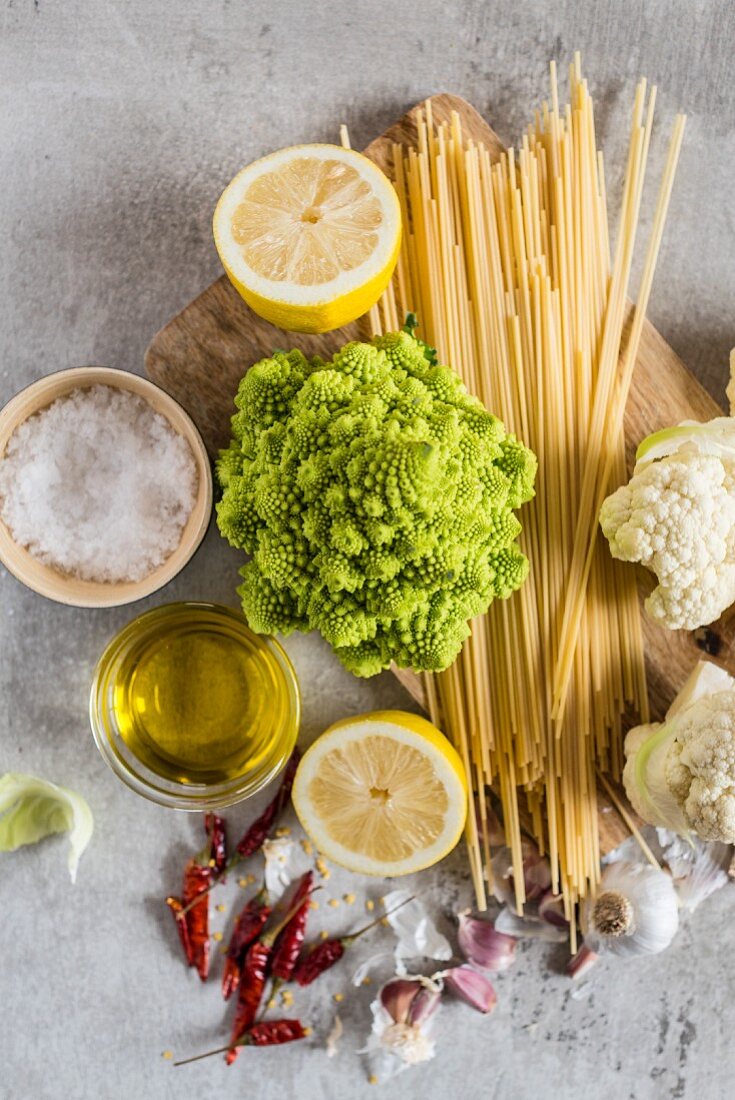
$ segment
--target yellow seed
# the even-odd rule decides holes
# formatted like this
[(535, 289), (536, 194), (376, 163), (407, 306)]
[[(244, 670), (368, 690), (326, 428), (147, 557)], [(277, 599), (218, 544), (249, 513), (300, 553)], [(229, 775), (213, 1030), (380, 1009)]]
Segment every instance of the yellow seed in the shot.
[(246, 878), (241, 878), (238, 880), (238, 884), (241, 888), (245, 888), (248, 884), (248, 882)]
[(326, 880), (327, 880), (331, 877), (331, 873), (329, 869), (328, 868), (321, 872), (321, 877)]
[(368, 911), (373, 911), (375, 907), (375, 903), (371, 898), (365, 901), (365, 906)]
[(324, 940), (328, 939), (329, 934), (326, 930), (322, 930), (319, 935), (320, 935), (320, 939)]
[(380, 899), (380, 903), (384, 906), (386, 905), (386, 897), (384, 896), (383, 895)]
[(212, 938), (217, 942), (218, 942), (222, 941), (223, 937), (223, 933), (218, 931), (213, 933), (213, 937)]
[(330, 907), (334, 908), (339, 907), (340, 903), (339, 899), (335, 898), (331, 898), (328, 903)]
[(284, 1006), (288, 1006), (293, 1005), (294, 1001), (293, 992), (286, 990), (281, 993), (281, 1001)]
[(301, 840), (301, 845), (302, 849), (306, 855), (311, 856), (313, 853), (313, 846), (308, 839), (305, 838)]
[(362, 984), (366, 986), (371, 984), (372, 982), (372, 978), (368, 975), (369, 976), (365, 976), (362, 980)]
[(224, 956), (228, 954), (228, 949), (226, 945), (222, 945), (219, 950), (219, 953)]
[(167, 1060), (171, 1060), (173, 1057), (173, 1052), (169, 1050), (164, 1050), (166, 1051), (162, 1052), (162, 1057)]
[(309, 904), (309, 908), (313, 910), (317, 910), (319, 907), (319, 902), (314, 899), (311, 899)]
[(312, 1033), (312, 1028), (306, 1026), (303, 1030), (306, 1037), (310, 1036)]
[(252, 885), (256, 881), (256, 877), (254, 874), (250, 873), (246, 876), (246, 882), (248, 885)]
[(215, 909), (219, 912), (225, 912), (227, 907), (223, 904), (218, 904)]
[(390, 927), (390, 923), (388, 919), (384, 917), (385, 918), (382, 918), (380, 922), (382, 926), (389, 927)]
[(289, 836), (291, 833), (291, 828), (283, 826), (285, 827), (280, 827), (275, 830), (275, 836), (280, 838)]
[(344, 998), (344, 994), (338, 992), (333, 995), (333, 998), (335, 1002), (340, 1003)]
[(351, 905), (355, 903), (356, 897), (353, 893), (348, 893), (343, 895), (343, 899), (346, 904)]
[(378, 1084), (378, 1080), (377, 1076), (373, 1074), (368, 1077), (368, 1084), (373, 1085), (374, 1085)]
[(328, 870), (326, 862), (323, 857), (319, 856), (315, 862), (316, 867), (320, 874), (324, 875)]
[(267, 1007), (268, 1009), (272, 1009), (276, 1007), (276, 1003), (277, 1003), (275, 998), (270, 998), (267, 1003)]

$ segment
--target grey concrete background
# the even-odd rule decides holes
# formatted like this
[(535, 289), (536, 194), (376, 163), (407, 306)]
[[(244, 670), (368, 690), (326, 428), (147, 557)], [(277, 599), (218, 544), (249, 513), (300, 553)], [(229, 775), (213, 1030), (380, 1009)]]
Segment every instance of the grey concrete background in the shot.
[[(634, 81), (642, 73), (660, 85), (660, 121), (653, 168), (663, 163), (663, 132), (680, 106), (691, 116), (651, 307), (652, 318), (680, 355), (721, 400), (734, 333), (735, 11), (730, 0), (555, 0), (427, 0), (413, 4), (201, 0), (3, 0), (0, 18), (0, 402), (48, 371), (91, 361), (141, 371), (145, 345), (160, 326), (220, 272), (210, 236), (210, 213), (222, 187), (240, 165), (273, 148), (298, 142), (335, 139), (340, 121), (348, 122), (356, 145), (364, 144), (422, 96), (445, 89), (463, 94), (488, 116), (504, 139), (512, 140), (545, 90), (547, 61), (580, 47), (597, 98), (612, 193), (622, 173), (621, 151)], [(57, 606), (32, 595), (2, 571), (0, 770), (34, 771), (86, 793), (97, 827), (73, 889), (66, 876), (62, 840), (3, 857), (0, 885), (0, 1097), (5, 1100), (183, 1100), (190, 1097), (325, 1098), (373, 1096), (356, 1049), (369, 1028), (370, 989), (348, 994), (343, 1005), (348, 1034), (336, 1060), (327, 1062), (321, 1046), (332, 1019), (332, 993), (347, 988), (350, 964), (298, 1000), (299, 1011), (314, 1025), (314, 1039), (298, 1048), (245, 1053), (231, 1070), (218, 1060), (174, 1070), (161, 1052), (192, 1053), (222, 1041), (222, 1004), (215, 985), (205, 988), (182, 965), (162, 896), (177, 888), (182, 860), (199, 844), (193, 819), (148, 805), (121, 787), (96, 754), (87, 725), (86, 701), (93, 665), (107, 639), (138, 610), (82, 611)], [(600, 968), (586, 997), (575, 999), (554, 950), (526, 946), (516, 967), (499, 981), (499, 1006), (488, 1020), (457, 1004), (443, 1012), (437, 1060), (385, 1087), (398, 1096), (621, 1098), (726, 1097), (734, 1092), (732, 890), (724, 890), (700, 909), (665, 956), (632, 966)], [(288, 640), (304, 688), (306, 740), (339, 716), (408, 701), (390, 677), (360, 684), (346, 675), (316, 638)], [(185, 596), (232, 602), (237, 559), (212, 532), (185, 572), (145, 606)], [(420, 889), (442, 920), (471, 895), (460, 851), (420, 880)], [(359, 912), (322, 908), (314, 927), (348, 928)], [(338, 895), (352, 883), (335, 874), (324, 891)], [(235, 826), (251, 814), (242, 806), (231, 814)], [(378, 950), (383, 931), (363, 951)]]

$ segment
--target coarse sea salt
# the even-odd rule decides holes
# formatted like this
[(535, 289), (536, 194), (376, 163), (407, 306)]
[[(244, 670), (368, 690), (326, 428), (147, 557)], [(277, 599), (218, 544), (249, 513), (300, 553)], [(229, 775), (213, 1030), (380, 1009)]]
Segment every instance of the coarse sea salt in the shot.
[(0, 515), (15, 541), (43, 563), (84, 580), (109, 583), (141, 580), (164, 562), (177, 547), (196, 498), (198, 483), (197, 465), (188, 442), (140, 396), (129, 391), (99, 384), (74, 390), (24, 421), (11, 436), (0, 464)]

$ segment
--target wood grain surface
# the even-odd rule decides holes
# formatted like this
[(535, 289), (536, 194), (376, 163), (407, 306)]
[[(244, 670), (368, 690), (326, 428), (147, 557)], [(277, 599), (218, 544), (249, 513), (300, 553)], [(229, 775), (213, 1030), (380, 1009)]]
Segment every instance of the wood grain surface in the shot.
[[(230, 441), (229, 420), (234, 410), (233, 397), (241, 378), (249, 366), (275, 349), (297, 345), (307, 354), (330, 355), (346, 341), (369, 336), (366, 319), (330, 333), (317, 336), (288, 333), (269, 325), (248, 308), (225, 276), (221, 277), (163, 328), (152, 340), (145, 357), (146, 373), (180, 402), (197, 424), (212, 457)], [(651, 432), (685, 419), (706, 420), (723, 412), (653, 327), (645, 324), (625, 417), (625, 431), (630, 467), (638, 441)], [(666, 631), (643, 615), (652, 717), (660, 719), (703, 651), (690, 633)], [(466, 135), (488, 146), (497, 159), (504, 148), (496, 134), (473, 107), (457, 96), (443, 94), (430, 98), (434, 119), (442, 122), (458, 111)], [(365, 153), (383, 168), (388, 168), (392, 142), (415, 144), (417, 106), (368, 146)], [(598, 791), (601, 851), (607, 852), (630, 834), (604, 792)], [(721, 621), (707, 633), (706, 643), (717, 652), (717, 660), (735, 673), (734, 626)], [(410, 671), (396, 669), (396, 674), (418, 704), (425, 705), (425, 698), (420, 678)], [(646, 570), (639, 570), (641, 598), (652, 588), (652, 577)]]

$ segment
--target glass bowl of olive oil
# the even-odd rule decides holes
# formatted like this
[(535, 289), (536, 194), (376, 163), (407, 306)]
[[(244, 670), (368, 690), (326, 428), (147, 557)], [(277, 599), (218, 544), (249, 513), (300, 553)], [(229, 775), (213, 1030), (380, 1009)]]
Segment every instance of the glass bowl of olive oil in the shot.
[(121, 780), (138, 793), (159, 804), (182, 809), (199, 810), (226, 807), (257, 792), (279, 773), (295, 747), (300, 721), (300, 697), (295, 672), (283, 648), (271, 637), (253, 634), (241, 613), (231, 608), (203, 602), (177, 602), (149, 610), (128, 624), (108, 645), (97, 664), (90, 699), (90, 719), (95, 740), (104, 759)]

